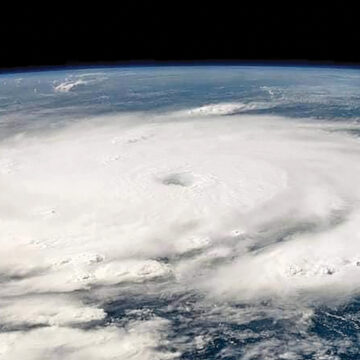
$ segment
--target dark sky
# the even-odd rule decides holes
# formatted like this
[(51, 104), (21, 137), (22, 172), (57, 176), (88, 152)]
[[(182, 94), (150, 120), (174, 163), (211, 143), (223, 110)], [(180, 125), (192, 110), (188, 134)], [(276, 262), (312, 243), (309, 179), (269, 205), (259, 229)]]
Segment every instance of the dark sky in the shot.
[(202, 3), (195, 0), (191, 3), (168, 1), (166, 6), (159, 3), (119, 2), (119, 8), (99, 7), (99, 3), (89, 3), (81, 9), (63, 8), (55, 2), (45, 8), (21, 8), (20, 2), (17, 9), (2, 11), (0, 20), (1, 50), (0, 68), (45, 65), (63, 65), (97, 63), (111, 63), (133, 61), (215, 60), (306, 61), (319, 61), (345, 63), (360, 63), (359, 45), (359, 17), (356, 9), (342, 5), (328, 5), (324, 7), (303, 7), (301, 3), (291, 2), (285, 7), (267, 2), (266, 6), (258, 2), (249, 4), (239, 1), (236, 6), (231, 2), (222, 1)]

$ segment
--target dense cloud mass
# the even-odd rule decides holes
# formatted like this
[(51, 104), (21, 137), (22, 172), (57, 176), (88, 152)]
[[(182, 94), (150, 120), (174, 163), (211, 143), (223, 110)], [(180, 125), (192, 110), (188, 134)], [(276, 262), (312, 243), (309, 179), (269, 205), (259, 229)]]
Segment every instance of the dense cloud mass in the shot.
[[(360, 161), (359, 139), (350, 134), (360, 130), (355, 122), (318, 121), (280, 116), (243, 114), (244, 104), (231, 102), (212, 104), (174, 111), (121, 113), (87, 118), (60, 128), (10, 136), (0, 142), (0, 282), (0, 360), (84, 359), (163, 359), (188, 358), (298, 359), (303, 358), (340, 359), (343, 352), (357, 352), (353, 340), (323, 338), (314, 329), (321, 309), (337, 309), (358, 296), (360, 288)], [(358, 313), (350, 311), (343, 316), (343, 321), (359, 322)], [(56, 86), (56, 91), (71, 91), (69, 84)]]

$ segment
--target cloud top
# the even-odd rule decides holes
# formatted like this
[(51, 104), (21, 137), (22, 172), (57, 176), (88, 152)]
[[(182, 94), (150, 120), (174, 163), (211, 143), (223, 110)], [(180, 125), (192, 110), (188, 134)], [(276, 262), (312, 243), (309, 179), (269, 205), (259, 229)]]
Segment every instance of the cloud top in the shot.
[[(2, 287), (0, 298), (0, 359), (42, 359), (47, 356), (56, 359), (171, 359), (193, 347), (200, 349), (212, 340), (208, 329), (199, 330), (198, 338), (176, 336), (169, 309), (184, 312), (199, 306), (207, 320), (245, 322), (256, 318), (264, 300), (274, 305), (265, 311), (273, 318), (285, 317), (302, 326), (307, 341), (315, 341), (307, 332), (314, 305), (345, 301), (359, 292), (360, 250), (359, 215), (360, 152), (358, 139), (338, 129), (338, 124), (267, 116), (225, 115), (237, 113), (248, 107), (241, 104), (217, 104), (182, 112), (154, 115), (144, 122), (144, 114), (122, 114), (82, 122), (64, 129), (6, 140), (0, 144), (0, 220), (0, 279)], [(117, 305), (123, 317), (109, 311), (109, 306), (127, 294), (123, 302)], [(151, 303), (150, 296), (158, 302), (146, 315), (133, 315)], [(248, 353), (269, 350), (275, 343), (263, 342), (263, 349), (256, 345)], [(330, 345), (326, 342), (316, 339), (323, 354)], [(59, 84), (69, 92), (76, 83)], [(234, 312), (233, 304), (244, 306), (246, 310)], [(287, 339), (278, 339), (274, 341), (280, 349)], [(299, 346), (298, 353), (308, 351)]]

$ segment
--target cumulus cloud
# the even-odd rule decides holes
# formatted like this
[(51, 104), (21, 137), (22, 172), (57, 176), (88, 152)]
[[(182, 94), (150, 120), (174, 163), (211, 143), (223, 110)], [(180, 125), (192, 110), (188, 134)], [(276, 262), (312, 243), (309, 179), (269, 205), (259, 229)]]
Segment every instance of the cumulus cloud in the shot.
[(79, 301), (60, 295), (55, 296), (51, 295), (44, 295), (40, 296), (30, 296), (20, 297), (14, 301), (11, 299), (3, 299), (1, 306), (0, 322), (3, 326), (16, 327), (27, 326), (44, 325), (57, 326), (79, 324), (104, 319), (106, 315), (103, 309), (99, 309), (91, 306), (87, 306)]
[(108, 360), (116, 358), (123, 359), (136, 359), (140, 360), (161, 359), (169, 359), (174, 358), (176, 354), (167, 353), (156, 350), (156, 347), (160, 345), (162, 341), (161, 331), (166, 327), (166, 321), (159, 319), (154, 319), (150, 321), (130, 324), (125, 330), (112, 325), (90, 330), (86, 330), (74, 328), (52, 326), (28, 331), (19, 331), (0, 334), (0, 358), (8, 360), (15, 360), (21, 358), (25, 358), (29, 360), (38, 360), (46, 358), (57, 359), (81, 359)]

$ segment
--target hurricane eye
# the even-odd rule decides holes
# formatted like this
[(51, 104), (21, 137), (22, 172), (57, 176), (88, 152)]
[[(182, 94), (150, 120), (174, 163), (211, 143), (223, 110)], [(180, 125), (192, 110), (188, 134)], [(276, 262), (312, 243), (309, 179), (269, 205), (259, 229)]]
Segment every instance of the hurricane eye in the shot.
[(176, 173), (170, 174), (162, 178), (162, 183), (165, 185), (172, 185), (184, 187), (187, 187), (192, 186), (195, 180), (193, 175), (185, 172), (186, 173)]

